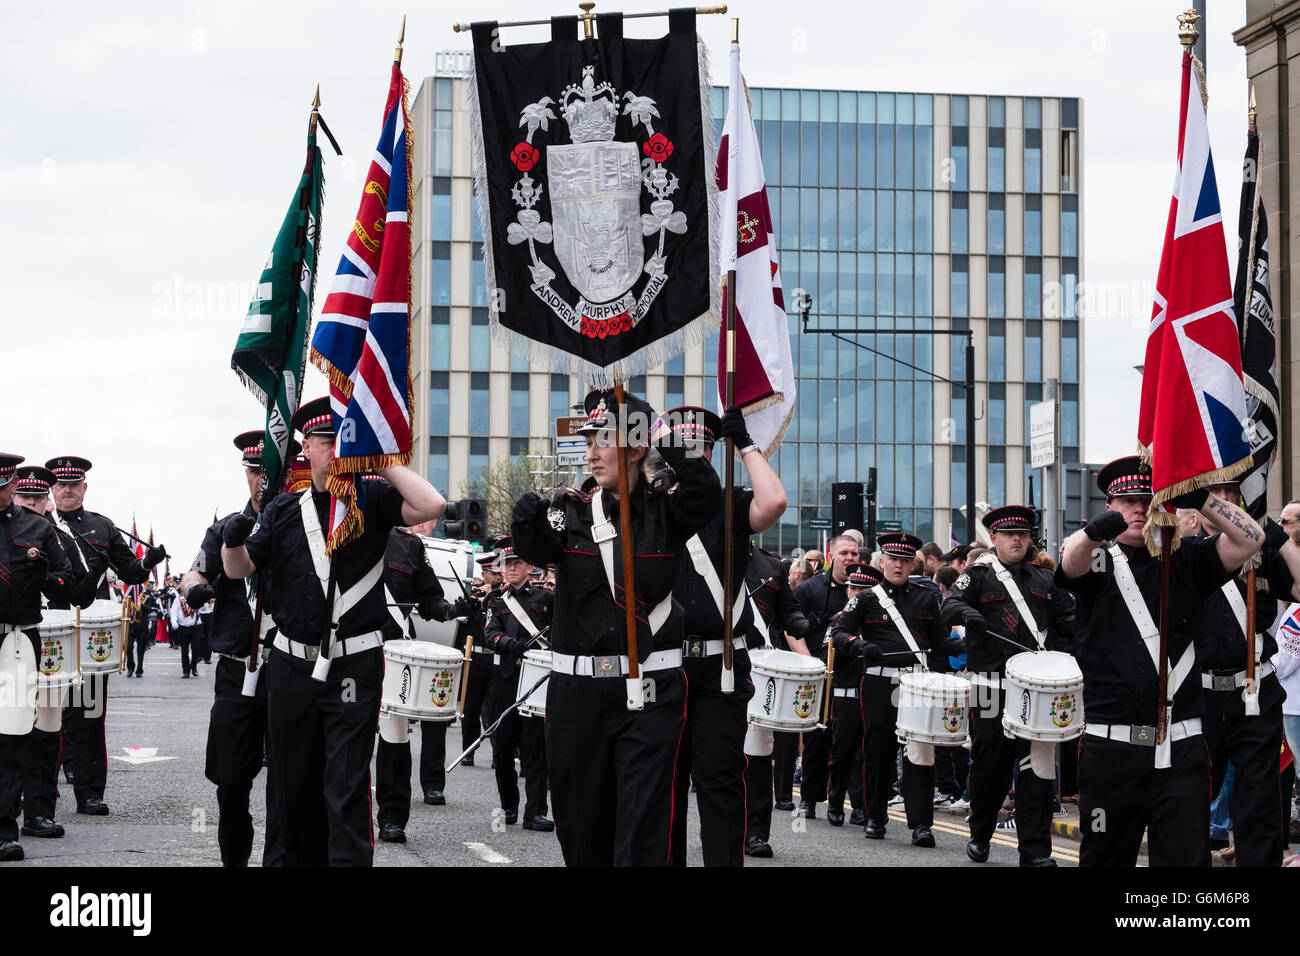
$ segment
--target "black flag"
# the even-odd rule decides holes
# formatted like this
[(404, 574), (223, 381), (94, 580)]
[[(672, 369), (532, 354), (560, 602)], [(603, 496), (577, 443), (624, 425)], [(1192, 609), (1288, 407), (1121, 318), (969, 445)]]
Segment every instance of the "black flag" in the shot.
[(696, 34), (694, 10), (672, 12), (667, 35), (657, 39), (623, 39), (621, 14), (597, 15), (597, 38), (579, 40), (577, 17), (554, 17), (551, 42), (503, 47), (495, 23), (474, 24), (474, 72), (470, 84), (475, 190), (484, 234), (484, 262), (494, 338), (543, 367), (575, 374), (597, 387), (623, 381), (671, 357), (707, 332), (706, 321), (717, 322), (719, 292), (715, 158), (706, 53)]
[(1277, 450), (1279, 391), (1277, 382), (1276, 327), (1270, 289), (1267, 221), (1260, 191), (1259, 134), (1251, 128), (1244, 163), (1239, 219), (1239, 255), (1234, 292), (1234, 306), (1240, 333), (1243, 378), (1246, 394), (1247, 424), (1255, 466), (1241, 477), (1242, 507), (1255, 519), (1262, 519), (1266, 513), (1267, 473)]

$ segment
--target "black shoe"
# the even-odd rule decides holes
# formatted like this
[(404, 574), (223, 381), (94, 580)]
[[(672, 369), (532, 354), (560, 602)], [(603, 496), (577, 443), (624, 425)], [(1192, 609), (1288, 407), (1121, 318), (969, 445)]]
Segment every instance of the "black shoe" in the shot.
[(406, 836), (403, 827), (393, 823), (383, 824), (380, 828), (379, 839), (384, 842), (399, 843), (406, 843)]
[(508, 811), (504, 811), (504, 822), (508, 825), (512, 825), (516, 823), (518, 819), (518, 815), (517, 810), (510, 810)]
[(188, 671), (184, 671), (181, 676), (182, 676), (182, 679), (187, 679), (190, 677), (190, 673)]
[(143, 675), (142, 670), (139, 670), (135, 672), (134, 676), (138, 678), (142, 678)]
[(800, 802), (799, 809), (801, 815), (807, 819), (816, 819), (816, 803)]
[(64, 827), (48, 817), (25, 818), (21, 834), (39, 837), (54, 838), (63, 837), (65, 833)]
[(785, 811), (787, 812), (795, 810), (795, 804), (790, 800), (779, 800), (774, 802), (774, 809), (778, 811)]
[(979, 842), (972, 839), (968, 843), (966, 847), (966, 853), (971, 860), (978, 863), (983, 863), (988, 861), (990, 852), (990, 848), (988, 842)]
[(94, 798), (90, 798), (79, 804), (76, 811), (79, 814), (102, 816), (109, 815), (110, 811), (108, 806), (100, 799)]
[(532, 830), (540, 832), (550, 832), (554, 831), (554, 825), (553, 821), (543, 815), (534, 817), (525, 817), (522, 824), (522, 828), (526, 830)]
[(912, 834), (912, 845), (927, 848), (934, 848), (936, 844), (935, 840), (930, 828), (922, 826), (915, 829)]
[(755, 834), (752, 834), (747, 837), (744, 849), (745, 855), (757, 858), (773, 858), (773, 852), (769, 843)]
[(1058, 864), (1051, 856), (1039, 857), (1026, 860), (1022, 859), (1019, 865), (1023, 867), (1048, 868), (1056, 868)]
[(0, 842), (0, 861), (20, 861), (24, 859), (24, 852), (22, 846), (16, 841), (5, 840)]
[(865, 839), (878, 840), (884, 840), (886, 833), (886, 828), (885, 824), (878, 823), (875, 821), (869, 821), (865, 824), (864, 833)]
[(475, 766), (475, 763), (473, 755), (471, 755), (464, 758), (460, 761), (460, 766), (471, 767)]
[(446, 800), (443, 791), (439, 790), (430, 790), (425, 792), (424, 797), (424, 803), (430, 805), (441, 806), (446, 804)]
[(842, 809), (836, 810), (829, 807), (826, 812), (826, 819), (831, 826), (838, 827), (843, 827), (845, 820), (845, 815)]
[(855, 826), (861, 826), (865, 825), (866, 819), (865, 811), (861, 808), (853, 809), (849, 817), (849, 824)]

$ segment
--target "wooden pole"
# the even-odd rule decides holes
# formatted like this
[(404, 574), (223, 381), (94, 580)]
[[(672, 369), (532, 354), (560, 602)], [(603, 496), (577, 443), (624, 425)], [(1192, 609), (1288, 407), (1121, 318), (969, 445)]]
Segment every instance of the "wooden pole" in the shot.
[(1161, 575), (1158, 678), (1158, 709), (1156, 725), (1156, 745), (1163, 744), (1168, 730), (1167, 723), (1168, 646), (1169, 605), (1172, 552), (1172, 538), (1176, 529), (1171, 527), (1161, 528)]
[(635, 557), (630, 508), (630, 482), (624, 454), (625, 438), (624, 431), (629, 425), (623, 385), (617, 382), (614, 387), (616, 407), (615, 439), (617, 452), (617, 471), (622, 555), (626, 637), (629, 664), (627, 680), (627, 709), (633, 711), (643, 710), (645, 705), (644, 688), (641, 682), (637, 640), (634, 561)]
[[(735, 578), (734, 517), (734, 479), (735, 451), (733, 438), (725, 438), (724, 509), (723, 638), (723, 668), (721, 676), (721, 690), (726, 695), (734, 692), (733, 607), (732, 602), (733, 583)], [(735, 383), (736, 268), (734, 259), (727, 274), (727, 303), (725, 321), (725, 361), (724, 412), (735, 404)], [(739, 19), (732, 18), (732, 43), (738, 43)], [(739, 231), (735, 218), (726, 227), (737, 232), (735, 245), (739, 246)], [(729, 170), (729, 189), (736, 190), (735, 171)]]
[(1248, 693), (1256, 693), (1256, 669), (1255, 665), (1256, 649), (1256, 628), (1255, 624), (1256, 606), (1256, 568), (1252, 565), (1248, 570), (1247, 576), (1246, 619), (1246, 638), (1247, 650), (1246, 673), (1247, 677), (1246, 688)]
[(825, 685), (823, 711), (823, 726), (829, 728), (831, 721), (831, 709), (833, 693), (833, 676), (834, 670), (835, 648), (828, 632), (826, 636), (827, 650), (827, 671)]

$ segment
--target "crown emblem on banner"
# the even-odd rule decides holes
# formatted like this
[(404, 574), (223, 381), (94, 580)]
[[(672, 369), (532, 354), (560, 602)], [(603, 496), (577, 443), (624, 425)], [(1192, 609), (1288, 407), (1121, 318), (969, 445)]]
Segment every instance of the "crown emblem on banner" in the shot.
[(617, 95), (612, 85), (608, 82), (594, 83), (594, 66), (585, 66), (581, 85), (571, 84), (565, 88), (560, 98), (560, 103), (573, 143), (581, 143), (613, 140), (616, 118), (618, 114)]

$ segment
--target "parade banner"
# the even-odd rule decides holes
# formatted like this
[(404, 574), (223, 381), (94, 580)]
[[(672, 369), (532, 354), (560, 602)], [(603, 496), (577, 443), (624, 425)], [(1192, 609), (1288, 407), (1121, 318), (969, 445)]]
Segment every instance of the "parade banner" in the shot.
[[(744, 413), (749, 434), (769, 460), (779, 446), (795, 411), (796, 385), (783, 292), (759, 146), (741, 70), (739, 43), (731, 43), (729, 103), (717, 163), (717, 182), (721, 200), (723, 226), (721, 240), (723, 271), (735, 270), (736, 320), (734, 371), (734, 403)], [(718, 392), (721, 404), (725, 404), (727, 301), (732, 289), (726, 288), (722, 299), (723, 345), (718, 352)]]
[(379, 140), (368, 171), (362, 198), (312, 340), (310, 359), (328, 376), (336, 436), (335, 448), (326, 483), (332, 499), (326, 549), (330, 552), (361, 534), (363, 523), (356, 478), (359, 473), (409, 462), (412, 444), (411, 415), (413, 400), (410, 372), (411, 243), (408, 210), (414, 141), (407, 105), (407, 87), (398, 61), (393, 63)]
[(1153, 501), (1146, 529), (1147, 546), (1154, 554), (1159, 552), (1158, 528), (1167, 529), (1177, 547), (1176, 518), (1170, 501), (1186, 492), (1236, 478), (1251, 466), (1251, 450), (1245, 434), (1245, 394), (1242, 383), (1241, 356), (1218, 197), (1199, 76), (1192, 68), (1192, 56), (1183, 52), (1177, 174), (1168, 216), (1144, 363), (1138, 433), (1141, 456), (1152, 466)]
[(1247, 430), (1254, 461), (1254, 467), (1242, 477), (1240, 486), (1243, 509), (1259, 522), (1267, 515), (1267, 475), (1278, 449), (1279, 394), (1277, 368), (1275, 319), (1271, 296), (1267, 219), (1260, 190), (1260, 139), (1252, 121), (1243, 167), (1243, 179), (1239, 216), (1239, 254), (1234, 293), (1234, 308), (1239, 324), (1243, 380), (1246, 393)]
[(305, 370), (320, 237), (320, 219), (323, 190), (323, 164), (314, 126), (309, 129), (305, 167), (258, 284), (257, 296), (250, 305), (230, 360), (240, 379), (266, 409), (266, 426), (262, 446), (263, 485), (261, 499), (263, 505), (279, 492), (292, 436), (291, 419), (300, 402), (302, 381)]
[(475, 193), (482, 223), (487, 294), (494, 341), (541, 366), (579, 376), (594, 386), (607, 387), (664, 362), (698, 340), (719, 315), (719, 220), (707, 50), (697, 35), (694, 10), (671, 12), (668, 33), (657, 40), (624, 39), (622, 14), (596, 15), (596, 38), (578, 40), (578, 17), (553, 17), (551, 42), (503, 47), (494, 22), (473, 24), (474, 68), (469, 80)]

